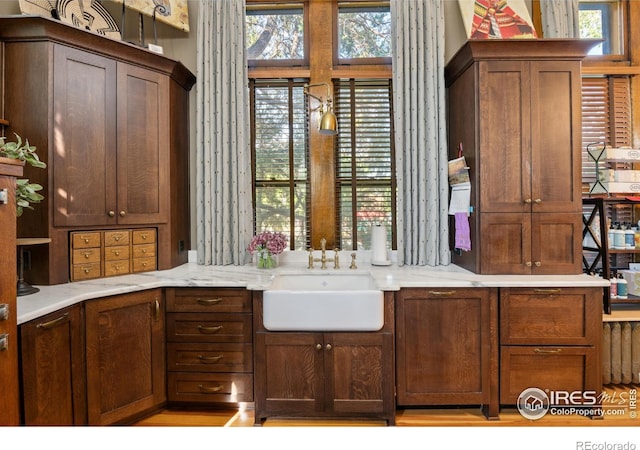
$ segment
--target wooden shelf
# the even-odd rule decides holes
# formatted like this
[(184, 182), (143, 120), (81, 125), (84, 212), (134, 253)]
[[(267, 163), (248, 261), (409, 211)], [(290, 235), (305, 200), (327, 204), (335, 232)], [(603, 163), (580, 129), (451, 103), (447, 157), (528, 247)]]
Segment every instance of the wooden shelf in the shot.
[(0, 118), (0, 125), (5, 126), (9, 126), (9, 121), (8, 121), (4, 119)]

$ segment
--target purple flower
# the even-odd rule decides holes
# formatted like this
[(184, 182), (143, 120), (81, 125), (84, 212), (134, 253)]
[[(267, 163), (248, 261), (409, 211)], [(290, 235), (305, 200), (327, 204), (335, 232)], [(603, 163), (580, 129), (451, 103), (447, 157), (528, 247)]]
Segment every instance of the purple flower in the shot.
[(264, 231), (254, 236), (250, 244), (248, 245), (247, 250), (252, 254), (260, 250), (266, 249), (272, 254), (276, 255), (282, 253), (287, 246), (287, 238), (282, 232)]

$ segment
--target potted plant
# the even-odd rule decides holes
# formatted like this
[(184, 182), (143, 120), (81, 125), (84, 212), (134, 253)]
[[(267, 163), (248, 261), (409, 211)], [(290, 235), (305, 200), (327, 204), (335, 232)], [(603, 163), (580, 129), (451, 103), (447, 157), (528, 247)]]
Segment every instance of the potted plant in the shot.
[[(34, 167), (42, 168), (46, 168), (46, 164), (38, 158), (35, 146), (30, 146), (28, 140), (23, 141), (18, 134), (14, 133), (16, 137), (16, 142), (6, 142), (6, 137), (0, 137), (0, 156), (14, 159), (25, 162)], [(37, 192), (44, 188), (36, 183), (30, 183), (28, 179), (18, 179), (16, 183), (16, 210), (17, 216), (21, 216), (23, 212), (24, 208), (33, 209), (32, 204), (38, 203), (45, 198)]]

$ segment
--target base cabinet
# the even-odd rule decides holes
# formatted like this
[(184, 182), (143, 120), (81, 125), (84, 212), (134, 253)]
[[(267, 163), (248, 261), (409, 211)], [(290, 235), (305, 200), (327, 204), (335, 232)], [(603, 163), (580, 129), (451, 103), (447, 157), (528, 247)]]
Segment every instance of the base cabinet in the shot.
[(88, 424), (93, 425), (104, 425), (121, 423), (160, 406), (166, 402), (165, 342), (164, 298), (162, 289), (149, 290), (89, 301), (85, 303), (86, 318), (87, 397), (88, 407)]
[(84, 318), (82, 305), (76, 305), (20, 325), (21, 353), (21, 382), (23, 405), (22, 424), (40, 426), (47, 425), (60, 426), (83, 425), (87, 423), (87, 417), (84, 332)]
[[(256, 424), (261, 424), (267, 417), (362, 417), (384, 419), (389, 424), (395, 424), (394, 375), (393, 362), (394, 354), (392, 294), (387, 293), (385, 297), (385, 325), (380, 332), (269, 332), (262, 327), (261, 318), (256, 322), (255, 347), (255, 379), (256, 383), (255, 414)], [(261, 317), (261, 293), (254, 293), (254, 315)]]
[(602, 388), (602, 374), (600, 360), (602, 297), (602, 288), (500, 288), (500, 403), (514, 405), (522, 391), (528, 388), (537, 388), (547, 391), (594, 391), (599, 395)]
[(396, 347), (397, 405), (402, 406), (460, 405), (481, 405), (487, 418), (497, 418), (499, 410), (498, 399), (498, 367), (497, 290), (479, 288), (443, 289), (405, 288), (396, 293)]

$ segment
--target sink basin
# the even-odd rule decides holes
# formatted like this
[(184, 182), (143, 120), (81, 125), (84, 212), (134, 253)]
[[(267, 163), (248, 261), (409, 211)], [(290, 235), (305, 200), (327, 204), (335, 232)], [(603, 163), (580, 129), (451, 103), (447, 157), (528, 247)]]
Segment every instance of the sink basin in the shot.
[(383, 292), (377, 288), (370, 274), (363, 273), (355, 274), (321, 274), (285, 274), (277, 275), (271, 285), (263, 292), (263, 322), (266, 329), (272, 331), (378, 331), (384, 324), (384, 309)]

